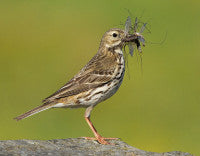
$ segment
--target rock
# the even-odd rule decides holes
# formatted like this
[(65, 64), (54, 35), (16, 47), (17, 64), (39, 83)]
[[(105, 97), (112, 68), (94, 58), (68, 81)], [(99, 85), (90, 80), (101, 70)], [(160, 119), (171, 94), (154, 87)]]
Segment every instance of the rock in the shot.
[(11, 156), (37, 156), (35, 155), (44, 156), (56, 156), (60, 155), (69, 156), (94, 156), (92, 155), (99, 156), (153, 156), (192, 156), (191, 154), (187, 153), (174, 151), (174, 152), (161, 153), (149, 152), (138, 149), (127, 144), (119, 140), (113, 140), (109, 142), (116, 144), (114, 145), (102, 145), (95, 141), (87, 140), (80, 138), (68, 138), (70, 139), (66, 139), (44, 140), (10, 140), (0, 141), (0, 156), (8, 155)]

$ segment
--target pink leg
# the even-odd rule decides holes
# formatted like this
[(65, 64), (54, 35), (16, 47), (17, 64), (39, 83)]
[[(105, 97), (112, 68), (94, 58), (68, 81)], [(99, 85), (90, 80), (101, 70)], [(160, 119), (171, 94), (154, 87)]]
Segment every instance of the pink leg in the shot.
[(119, 139), (117, 138), (105, 138), (100, 135), (100, 133), (99, 135), (97, 131), (90, 120), (90, 114), (93, 108), (93, 106), (91, 106), (87, 108), (85, 112), (85, 119), (91, 129), (94, 134), (95, 138), (85, 137), (83, 138), (90, 140), (97, 140), (100, 144), (104, 144), (107, 145), (112, 143), (110, 143), (105, 140), (110, 140), (108, 139), (113, 140)]
[(105, 140), (110, 140), (108, 139), (113, 140), (119, 139), (117, 138), (105, 138), (100, 135), (100, 133), (99, 135), (97, 131), (90, 120), (90, 118), (89, 117), (85, 117), (85, 121), (86, 120), (88, 124), (95, 136), (95, 138), (85, 137), (83, 138), (90, 140), (97, 140), (100, 144), (104, 144), (107, 145), (112, 143), (110, 143)]

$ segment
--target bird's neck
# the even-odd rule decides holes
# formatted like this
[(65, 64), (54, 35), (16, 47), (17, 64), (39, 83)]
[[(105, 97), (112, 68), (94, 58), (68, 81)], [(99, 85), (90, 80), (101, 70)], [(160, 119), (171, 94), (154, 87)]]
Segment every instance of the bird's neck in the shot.
[(110, 53), (114, 54), (123, 55), (123, 53), (122, 49), (123, 45), (120, 44), (115, 46), (110, 46), (104, 45), (106, 46), (102, 46), (99, 48), (99, 52), (108, 53), (109, 54)]

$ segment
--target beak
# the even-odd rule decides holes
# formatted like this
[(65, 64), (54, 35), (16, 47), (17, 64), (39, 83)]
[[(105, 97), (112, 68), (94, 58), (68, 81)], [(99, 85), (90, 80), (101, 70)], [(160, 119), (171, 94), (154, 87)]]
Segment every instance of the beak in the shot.
[(126, 35), (124, 39), (121, 41), (126, 42), (132, 42), (136, 40), (137, 38), (138, 37), (134, 34), (130, 34)]

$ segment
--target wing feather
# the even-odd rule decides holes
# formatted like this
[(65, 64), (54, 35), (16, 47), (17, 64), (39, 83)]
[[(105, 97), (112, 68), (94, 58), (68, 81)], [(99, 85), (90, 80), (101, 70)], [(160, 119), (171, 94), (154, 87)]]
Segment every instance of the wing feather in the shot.
[(56, 92), (45, 99), (43, 101), (44, 104), (48, 104), (54, 102), (59, 99), (61, 98), (65, 98), (71, 96), (76, 95), (82, 92), (88, 91), (89, 90), (103, 85), (110, 82), (113, 78), (113, 74), (115, 70), (116, 66), (116, 57), (114, 54), (108, 57), (104, 55), (100, 55), (97, 53), (81, 71), (76, 75), (67, 83), (57, 91)]

